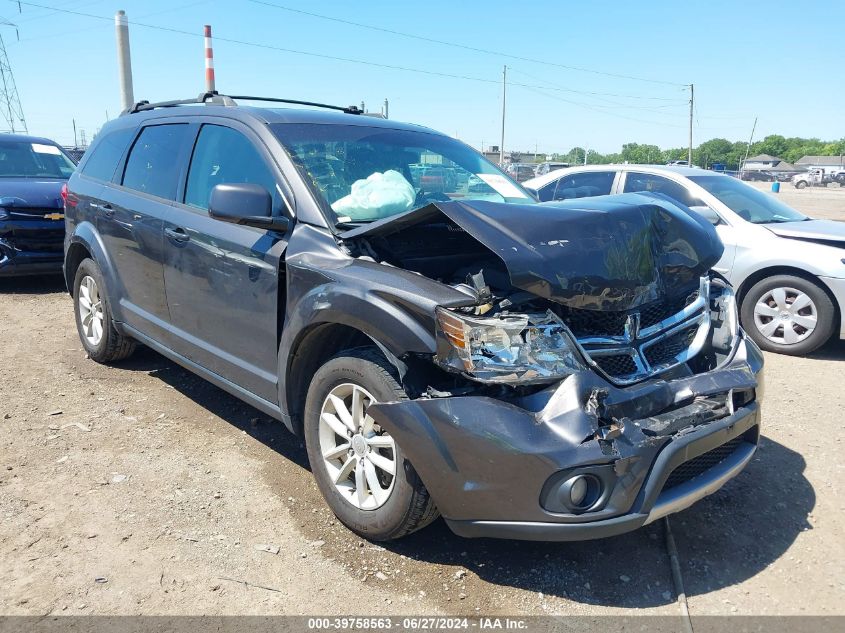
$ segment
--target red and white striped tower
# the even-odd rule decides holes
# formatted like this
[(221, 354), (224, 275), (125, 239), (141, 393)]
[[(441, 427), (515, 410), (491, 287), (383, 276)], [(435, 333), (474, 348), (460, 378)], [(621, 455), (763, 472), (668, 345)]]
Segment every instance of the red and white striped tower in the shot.
[(205, 25), (204, 28), (205, 52), (205, 70), (206, 92), (216, 92), (215, 83), (215, 79), (211, 33), (211, 25)]

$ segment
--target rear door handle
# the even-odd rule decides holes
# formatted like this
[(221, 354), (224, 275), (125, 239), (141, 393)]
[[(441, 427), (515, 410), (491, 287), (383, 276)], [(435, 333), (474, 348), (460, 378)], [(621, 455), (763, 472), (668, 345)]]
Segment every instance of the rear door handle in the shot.
[(99, 210), (103, 212), (105, 216), (110, 218), (115, 215), (115, 211), (110, 204), (101, 204), (91, 203), (90, 206), (95, 209)]
[(182, 243), (188, 241), (190, 237), (183, 228), (178, 228), (174, 229), (170, 228), (165, 228), (165, 235), (171, 240), (175, 242)]

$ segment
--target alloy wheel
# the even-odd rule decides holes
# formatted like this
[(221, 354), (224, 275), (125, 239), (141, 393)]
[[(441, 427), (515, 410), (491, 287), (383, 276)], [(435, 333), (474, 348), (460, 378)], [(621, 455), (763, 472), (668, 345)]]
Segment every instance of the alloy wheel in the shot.
[(816, 305), (806, 293), (791, 287), (779, 287), (766, 291), (758, 300), (754, 306), (754, 321), (755, 325), (762, 335), (773, 343), (784, 345), (796, 344), (808, 338), (816, 328), (818, 323), (818, 317)]
[(344, 499), (357, 508), (363, 510), (375, 510), (386, 503), (393, 489), (396, 477), (396, 452), (394, 440), (377, 425), (367, 413), (367, 408), (377, 401), (368, 391), (355, 384), (345, 383), (333, 388), (323, 402), (320, 413), (319, 432), (319, 448), (327, 471), (336, 489)]
[(102, 303), (97, 283), (91, 275), (86, 275), (81, 281), (79, 288), (77, 301), (81, 326), (86, 339), (93, 347), (97, 347), (102, 339), (104, 319)]

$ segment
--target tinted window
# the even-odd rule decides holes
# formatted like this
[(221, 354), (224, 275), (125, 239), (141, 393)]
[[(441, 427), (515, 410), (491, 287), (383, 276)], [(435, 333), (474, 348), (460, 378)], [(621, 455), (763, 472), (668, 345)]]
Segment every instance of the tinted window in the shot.
[(84, 175), (101, 180), (110, 181), (114, 175), (118, 163), (123, 153), (135, 132), (135, 128), (127, 128), (108, 133), (96, 142), (84, 164), (81, 171)]
[(5, 140), (0, 139), (0, 177), (21, 178), (68, 178), (74, 171), (75, 165), (62, 151), (59, 147), (51, 143), (46, 143), (29, 141)]
[(263, 185), (272, 196), (276, 193), (275, 179), (260, 154), (250, 141), (241, 133), (230, 128), (214, 125), (204, 125), (201, 130), (192, 158), (185, 195), (185, 203), (202, 209), (207, 209), (210, 194), (213, 187), (223, 183), (250, 183)]
[(558, 180), (553, 199), (560, 200), (607, 195), (610, 195), (616, 172), (610, 171), (592, 171), (567, 175)]
[(145, 127), (131, 149), (127, 161), (122, 184), (129, 188), (149, 194), (169, 199), (175, 198), (179, 173), (178, 159), (182, 145), (186, 140), (188, 128), (187, 124), (170, 124)]
[(702, 203), (694, 198), (685, 187), (673, 181), (661, 176), (632, 172), (628, 172), (624, 188), (624, 192), (646, 192), (663, 194), (684, 205), (689, 206), (701, 205)]

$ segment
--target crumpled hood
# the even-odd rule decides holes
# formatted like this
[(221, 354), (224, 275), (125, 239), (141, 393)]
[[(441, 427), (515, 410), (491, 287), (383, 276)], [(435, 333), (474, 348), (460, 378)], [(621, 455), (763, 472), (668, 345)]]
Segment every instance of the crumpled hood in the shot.
[(766, 224), (766, 228), (778, 236), (811, 241), (834, 242), (842, 242), (845, 246), (845, 222), (830, 220), (815, 220)]
[(63, 205), (60, 193), (65, 180), (55, 179), (13, 178), (0, 178), (0, 207), (39, 208), (61, 209)]
[(412, 226), (450, 220), (499, 257), (504, 263), (514, 287), (574, 308), (605, 310), (626, 310), (655, 300), (689, 291), (722, 255), (723, 247), (713, 226), (703, 218), (663, 198), (646, 194), (627, 194), (555, 203), (522, 205), (480, 201), (440, 202), (348, 231), (340, 235), (341, 239), (387, 236)]

